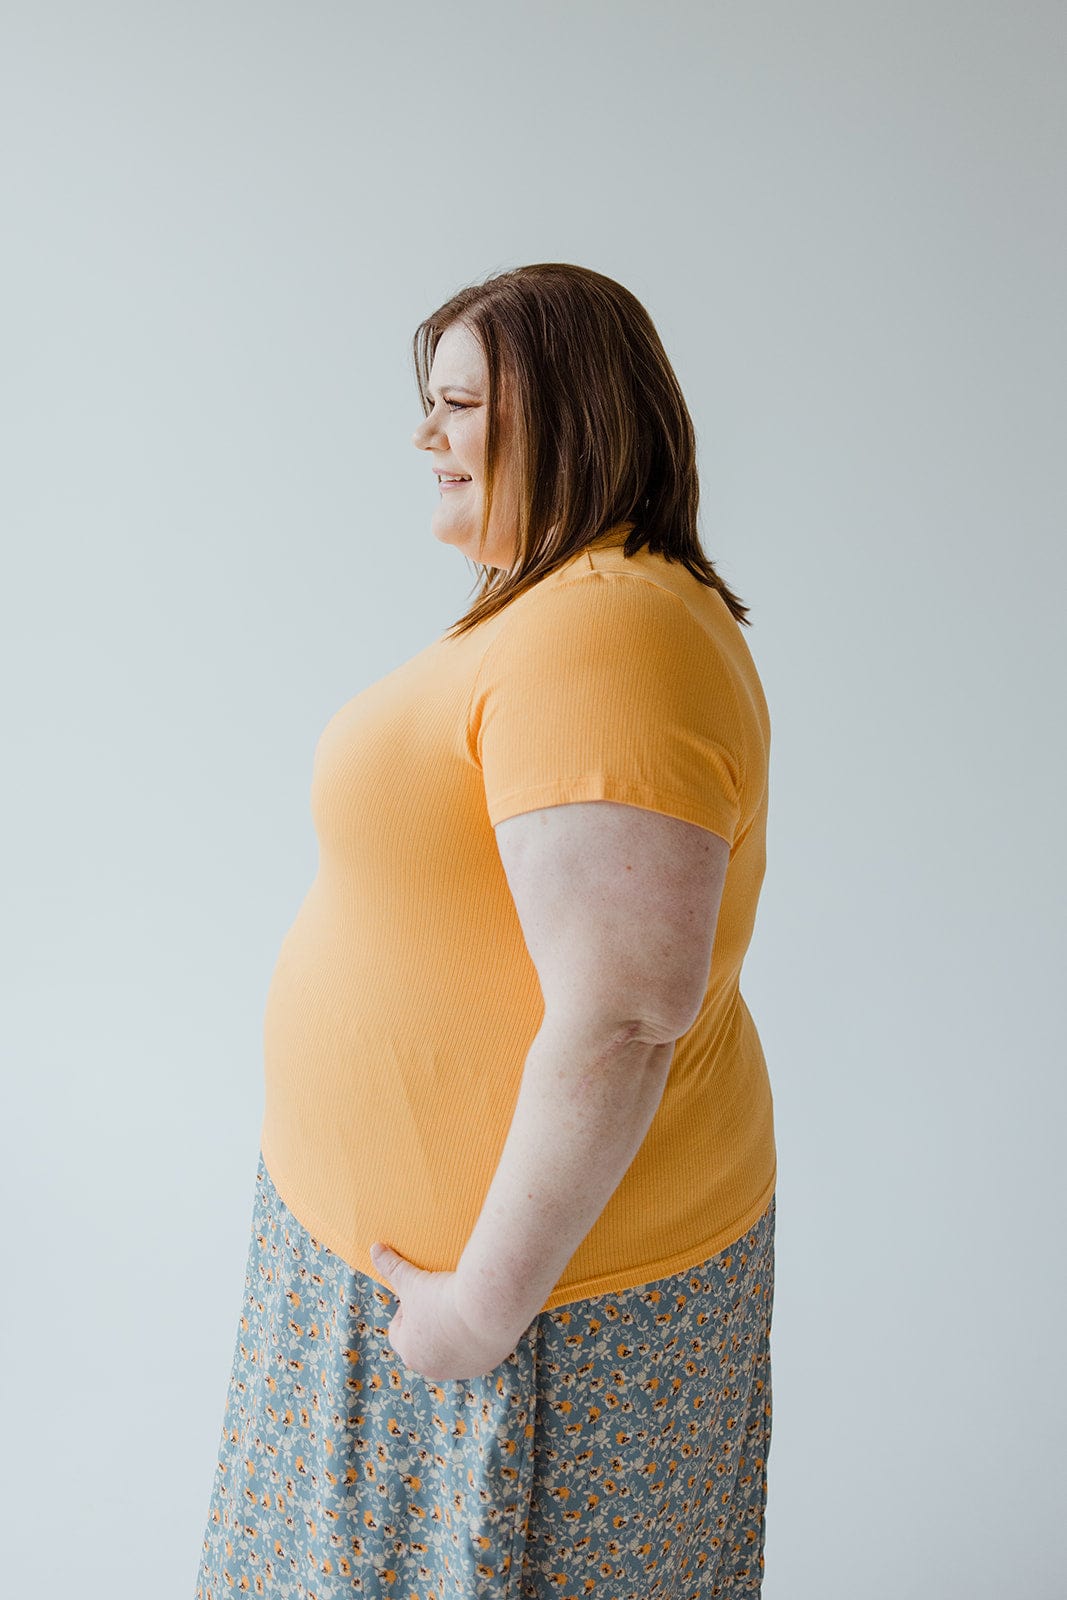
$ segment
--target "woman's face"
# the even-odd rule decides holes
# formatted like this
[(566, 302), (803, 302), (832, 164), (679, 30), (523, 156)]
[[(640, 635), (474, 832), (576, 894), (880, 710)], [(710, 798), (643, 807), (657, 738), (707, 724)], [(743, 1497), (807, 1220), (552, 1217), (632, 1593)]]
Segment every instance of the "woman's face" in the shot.
[(487, 423), (487, 364), (479, 341), (464, 323), (450, 324), (438, 341), (428, 380), (428, 397), (434, 408), (413, 432), (412, 443), (429, 454), (432, 471), (445, 477), (462, 474), (468, 481), (437, 488), (438, 502), (433, 513), (432, 530), (439, 541), (455, 546), (471, 559), (487, 566), (508, 568), (514, 558), (514, 521), (508, 512), (508, 482), (497, 475), (492, 516), (483, 552), (477, 551), (484, 503), (483, 461)]

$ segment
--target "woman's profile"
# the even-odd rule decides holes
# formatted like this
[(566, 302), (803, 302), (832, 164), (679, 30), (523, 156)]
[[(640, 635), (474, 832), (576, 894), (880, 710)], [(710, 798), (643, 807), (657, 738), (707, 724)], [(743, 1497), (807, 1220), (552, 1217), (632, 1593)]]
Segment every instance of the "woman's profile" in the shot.
[(500, 273), (459, 291), (417, 328), (412, 352), (423, 417), (411, 440), (439, 484), (432, 534), (483, 569), (468, 611), (418, 654), (343, 704), (320, 732), (310, 781), (319, 868), (277, 956), (264, 1011), (264, 1111), (242, 1308), (197, 1581), (197, 1600), (233, 1595), (514, 1600), (690, 1600), (761, 1593), (770, 1432), (776, 1157), (772, 1094), (759, 1034), (739, 989), (765, 871), (770, 727), (767, 703), (743, 632), (748, 610), (700, 549), (695, 430), (651, 317), (622, 284), (578, 265), (543, 263)]

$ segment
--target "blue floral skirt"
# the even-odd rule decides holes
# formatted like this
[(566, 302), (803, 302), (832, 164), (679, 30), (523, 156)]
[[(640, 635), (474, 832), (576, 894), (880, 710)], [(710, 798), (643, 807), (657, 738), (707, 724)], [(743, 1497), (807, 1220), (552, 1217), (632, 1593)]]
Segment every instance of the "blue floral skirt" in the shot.
[(313, 1238), (281, 1200), (260, 1154), (243, 1301), (197, 1580), (196, 1600), (230, 1600), (235, 1594), (318, 1600), (357, 1595), (393, 1600), (693, 1600), (761, 1594), (771, 1414), (770, 1330), (773, 1298), (775, 1200), (736, 1244), (691, 1269), (620, 1292), (608, 1292), (538, 1313), (513, 1352), (490, 1375), (437, 1383), (407, 1369), (389, 1345), (385, 1330), (399, 1303), (391, 1293)]

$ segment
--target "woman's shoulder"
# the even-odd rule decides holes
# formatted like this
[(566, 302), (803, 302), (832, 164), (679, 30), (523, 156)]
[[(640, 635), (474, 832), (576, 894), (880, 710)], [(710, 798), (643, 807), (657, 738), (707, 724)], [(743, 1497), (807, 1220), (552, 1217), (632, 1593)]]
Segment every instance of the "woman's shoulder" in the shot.
[(567, 616), (577, 621), (586, 613), (605, 627), (617, 618), (619, 626), (646, 632), (654, 639), (671, 630), (685, 634), (694, 625), (713, 641), (725, 641), (741, 631), (719, 590), (699, 578), (680, 561), (642, 547), (629, 557), (619, 543), (595, 541), (515, 599), (509, 608), (535, 624), (538, 617)]
[(663, 571), (668, 564), (660, 558), (623, 557), (619, 551), (584, 551), (515, 597), (492, 621), (494, 627), (482, 659), (481, 678), (512, 670), (578, 674), (594, 662), (613, 661), (628, 674), (639, 661), (648, 670), (672, 675), (721, 670), (732, 658), (727, 631), (738, 627), (718, 592), (702, 584), (684, 568), (685, 584)]

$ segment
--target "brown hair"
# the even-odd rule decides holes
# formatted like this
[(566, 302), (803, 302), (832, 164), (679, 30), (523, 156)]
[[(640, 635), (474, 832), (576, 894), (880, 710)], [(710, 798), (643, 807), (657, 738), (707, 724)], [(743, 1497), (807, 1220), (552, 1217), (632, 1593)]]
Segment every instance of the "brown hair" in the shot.
[[(540, 263), (494, 274), (483, 282), (464, 287), (420, 324), (413, 339), (414, 368), (425, 415), (432, 409), (426, 393), (435, 349), (447, 326), (462, 321), (481, 342), (488, 371), (484, 515), (478, 550), (483, 549), (489, 523), (494, 475), (504, 466), (502, 433), (513, 450), (518, 492), (516, 560), (509, 569), (482, 566), (478, 597), (448, 632), (453, 637), (469, 630), (561, 565), (602, 533), (624, 522), (632, 523), (623, 550), (628, 558), (643, 547), (684, 564), (697, 579), (720, 592), (737, 622), (748, 624), (748, 608), (726, 585), (700, 547), (697, 529), (699, 490), (694, 427), (680, 387), (650, 315), (633, 294), (617, 282), (590, 269), (564, 263)], [(500, 400), (509, 420), (502, 429)]]

